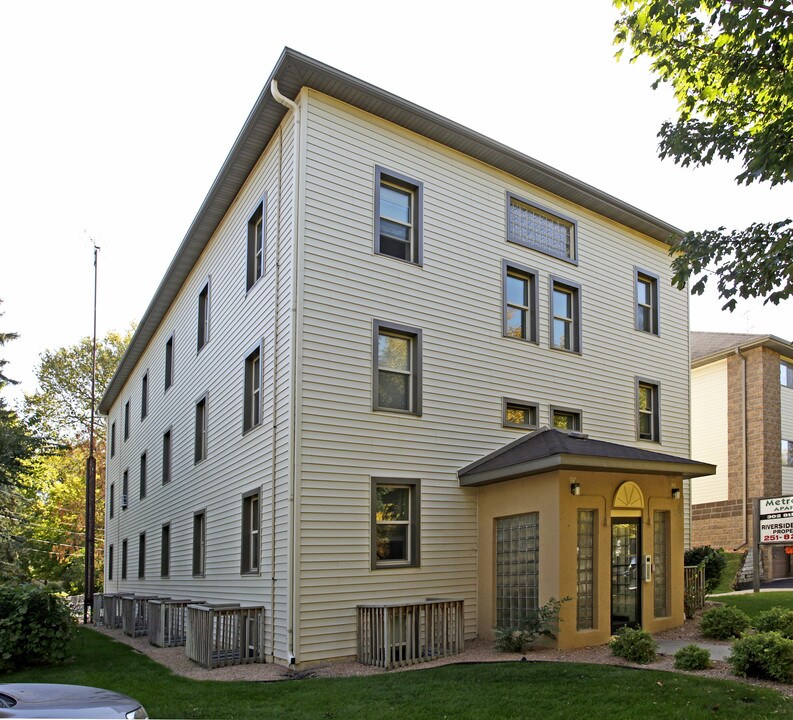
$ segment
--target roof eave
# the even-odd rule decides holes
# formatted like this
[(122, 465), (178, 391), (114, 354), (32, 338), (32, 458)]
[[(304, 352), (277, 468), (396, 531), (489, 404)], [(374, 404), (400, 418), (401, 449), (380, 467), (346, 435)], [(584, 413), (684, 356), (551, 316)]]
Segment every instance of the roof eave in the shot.
[(739, 351), (745, 351), (760, 347), (766, 347), (786, 357), (793, 357), (793, 344), (773, 335), (769, 335), (755, 339), (749, 342), (733, 346), (698, 358), (691, 361), (691, 368), (697, 368), (726, 358), (737, 353)]

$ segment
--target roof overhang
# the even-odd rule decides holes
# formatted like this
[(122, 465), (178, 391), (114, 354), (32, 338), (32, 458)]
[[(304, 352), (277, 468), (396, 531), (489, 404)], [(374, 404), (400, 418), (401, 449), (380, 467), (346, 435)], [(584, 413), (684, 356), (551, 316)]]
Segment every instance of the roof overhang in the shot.
[(765, 347), (776, 352), (785, 357), (793, 358), (793, 343), (788, 342), (783, 339), (773, 335), (769, 335), (758, 338), (755, 338), (751, 341), (720, 350), (717, 352), (692, 360), (691, 367), (696, 368), (724, 359), (741, 351), (746, 351), (760, 347)]

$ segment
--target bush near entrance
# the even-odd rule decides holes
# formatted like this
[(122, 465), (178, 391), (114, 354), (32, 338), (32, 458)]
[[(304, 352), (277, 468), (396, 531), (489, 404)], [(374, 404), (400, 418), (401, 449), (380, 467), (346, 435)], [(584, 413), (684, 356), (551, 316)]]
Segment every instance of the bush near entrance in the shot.
[(731, 655), (727, 659), (736, 675), (771, 679), (786, 683), (793, 683), (793, 640), (787, 639), (775, 632), (761, 632), (754, 635), (748, 635), (738, 639), (733, 642)]
[(650, 633), (639, 628), (631, 628), (627, 626), (619, 629), (616, 635), (611, 639), (609, 646), (615, 656), (621, 657), (629, 661), (644, 664), (651, 662), (656, 659), (658, 646)]
[(685, 566), (697, 566), (704, 563), (705, 569), (705, 590), (708, 594), (713, 592), (719, 586), (722, 575), (727, 565), (727, 558), (723, 550), (719, 549), (715, 549), (710, 546), (698, 546), (685, 551), (684, 562)]
[(707, 638), (724, 640), (735, 637), (739, 637), (750, 627), (750, 619), (745, 613), (737, 608), (725, 605), (712, 608), (703, 614), (700, 625), (703, 636)]

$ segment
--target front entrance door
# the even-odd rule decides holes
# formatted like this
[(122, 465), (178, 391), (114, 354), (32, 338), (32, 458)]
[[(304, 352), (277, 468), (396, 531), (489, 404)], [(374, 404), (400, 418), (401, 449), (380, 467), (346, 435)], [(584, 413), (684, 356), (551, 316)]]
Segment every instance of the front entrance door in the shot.
[(641, 624), (640, 602), (641, 598), (640, 555), (639, 557), (641, 523), (639, 518), (616, 518), (612, 520), (611, 583), (611, 620), (612, 632), (626, 625), (637, 626)]

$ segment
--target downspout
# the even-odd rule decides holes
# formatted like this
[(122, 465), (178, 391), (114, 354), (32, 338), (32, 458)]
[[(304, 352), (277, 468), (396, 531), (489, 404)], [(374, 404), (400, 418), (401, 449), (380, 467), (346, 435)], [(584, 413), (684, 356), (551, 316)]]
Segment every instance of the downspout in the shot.
[(741, 471), (742, 475), (743, 510), (742, 515), (742, 539), (740, 547), (746, 546), (748, 539), (747, 523), (748, 503), (748, 430), (747, 413), (746, 360), (745, 356), (741, 353), (740, 348), (736, 348), (735, 352), (741, 359), (741, 400), (742, 422), (742, 455), (743, 459)]
[(296, 488), (298, 480), (298, 461), (296, 455), (297, 421), (296, 415), (297, 373), (297, 346), (300, 341), (301, 330), (300, 325), (301, 315), (297, 304), (302, 299), (298, 289), (298, 283), (302, 283), (302, 274), (299, 265), (300, 252), (299, 247), (300, 234), (299, 230), (300, 192), (301, 123), (299, 106), (279, 92), (277, 80), (272, 80), (270, 88), (273, 99), (292, 111), (294, 124), (293, 199), (292, 298), (291, 311), (292, 317), (290, 347), (290, 381), (292, 388), (290, 395), (290, 424), (289, 443), (290, 465), (289, 490), (289, 518), (290, 538), (288, 550), (287, 581), (287, 625), (289, 664), (295, 664), (294, 628), (296, 615), (295, 608), (296, 597), (295, 588), (295, 552), (298, 539), (296, 525)]

